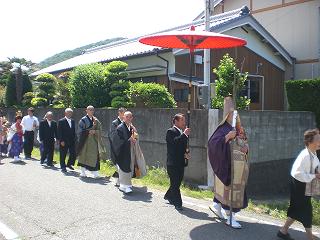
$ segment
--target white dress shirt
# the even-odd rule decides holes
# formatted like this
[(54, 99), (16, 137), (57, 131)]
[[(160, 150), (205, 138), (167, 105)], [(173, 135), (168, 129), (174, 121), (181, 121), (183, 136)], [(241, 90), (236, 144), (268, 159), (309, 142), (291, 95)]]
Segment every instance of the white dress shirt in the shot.
[(72, 128), (72, 124), (71, 119), (70, 119), (66, 117), (64, 118), (66, 119), (68, 123), (70, 128)]
[(179, 128), (176, 126), (173, 127), (175, 128), (181, 133), (179, 134), (183, 134), (183, 131)]
[(36, 123), (36, 127), (40, 126), (39, 125), (39, 122), (37, 117), (33, 116), (31, 118), (28, 114), (27, 116), (24, 116), (21, 123), (23, 126), (26, 132), (27, 131), (33, 131), (35, 130), (33, 125), (35, 124), (33, 123)]
[(47, 120), (47, 122), (49, 126), (50, 128), (51, 126), (51, 121)]
[(183, 134), (187, 137), (189, 138), (181, 129), (174, 125), (174, 129), (175, 128), (179, 131), (181, 135)]
[[(315, 175), (315, 170), (319, 165), (319, 160), (317, 156), (306, 148), (302, 150), (296, 159), (293, 165), (291, 172), (291, 176), (295, 178), (297, 180), (301, 182), (307, 183), (312, 181), (316, 176)], [(310, 172), (311, 162), (311, 155), (312, 157), (312, 173)]]

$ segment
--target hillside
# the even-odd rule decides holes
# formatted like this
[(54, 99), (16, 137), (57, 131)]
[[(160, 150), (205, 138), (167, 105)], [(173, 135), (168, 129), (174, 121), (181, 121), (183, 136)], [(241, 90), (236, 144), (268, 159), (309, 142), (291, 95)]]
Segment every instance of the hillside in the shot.
[(91, 48), (97, 47), (100, 46), (105, 45), (112, 42), (117, 41), (124, 39), (125, 38), (111, 38), (113, 39), (108, 39), (94, 43), (89, 44), (72, 50), (67, 50), (54, 55), (42, 61), (35, 67), (39, 69), (39, 70), (44, 68), (55, 64), (66, 60), (82, 54), (82, 52)]

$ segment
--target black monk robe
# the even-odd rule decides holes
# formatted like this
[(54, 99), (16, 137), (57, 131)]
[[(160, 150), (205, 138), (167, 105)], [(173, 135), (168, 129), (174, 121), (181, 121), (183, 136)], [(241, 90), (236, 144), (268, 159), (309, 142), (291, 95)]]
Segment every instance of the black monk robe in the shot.
[(131, 144), (130, 140), (132, 133), (132, 128), (128, 128), (126, 124), (123, 122), (117, 127), (116, 134), (114, 134), (112, 142), (113, 144), (116, 163), (120, 168), (122, 171), (128, 173), (132, 171), (131, 166)]

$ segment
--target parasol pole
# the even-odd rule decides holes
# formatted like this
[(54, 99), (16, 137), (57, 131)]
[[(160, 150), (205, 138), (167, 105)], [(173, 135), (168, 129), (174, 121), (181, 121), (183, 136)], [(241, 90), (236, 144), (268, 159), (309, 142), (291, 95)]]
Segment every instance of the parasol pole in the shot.
[[(194, 53), (194, 49), (192, 45), (190, 48), (189, 60), (190, 66), (189, 80), (188, 93), (188, 102), (187, 119), (187, 127), (190, 128), (190, 124), (191, 106), (191, 102), (192, 84), (192, 77), (193, 71)], [(186, 154), (189, 154), (190, 152), (189, 138), (188, 137), (186, 152)], [(189, 158), (185, 157), (185, 166), (188, 166), (188, 159)], [(193, 40), (192, 38), (191, 43)]]
[[(230, 225), (232, 228), (233, 210), (233, 205), (234, 185), (234, 162), (233, 151), (235, 143), (235, 139), (230, 142), (231, 158), (231, 194), (230, 199), (231, 197), (230, 206)], [(233, 102), (235, 110), (234, 109), (232, 125), (233, 130), (236, 130), (236, 122), (238, 113), (236, 109), (237, 109), (236, 101), (237, 97), (237, 89), (238, 85), (236, 75), (236, 68), (235, 66), (234, 73), (233, 92), (232, 97), (233, 95)], [(235, 61), (236, 63), (237, 55), (237, 48), (235, 48)]]

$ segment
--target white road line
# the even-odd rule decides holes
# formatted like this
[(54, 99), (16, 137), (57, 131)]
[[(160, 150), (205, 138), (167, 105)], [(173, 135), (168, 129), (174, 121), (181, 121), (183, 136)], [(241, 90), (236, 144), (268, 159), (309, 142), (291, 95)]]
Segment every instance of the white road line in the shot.
[[(247, 221), (251, 221), (263, 224), (277, 226), (281, 227), (281, 225), (276, 223), (271, 222), (251, 217), (239, 215), (239, 217), (243, 219), (247, 219)], [(183, 203), (188, 204), (186, 205), (195, 206), (204, 209), (209, 209), (209, 206), (207, 206), (200, 204), (196, 204), (191, 202), (185, 201), (183, 199)], [(299, 231), (304, 232), (304, 229), (299, 228), (295, 227), (290, 228)], [(320, 235), (320, 233), (318, 232), (313, 232), (314, 235)]]
[(7, 240), (19, 240), (19, 237), (17, 233), (16, 233), (7, 226), (4, 223), (0, 222), (0, 234), (2, 234), (5, 238)]

